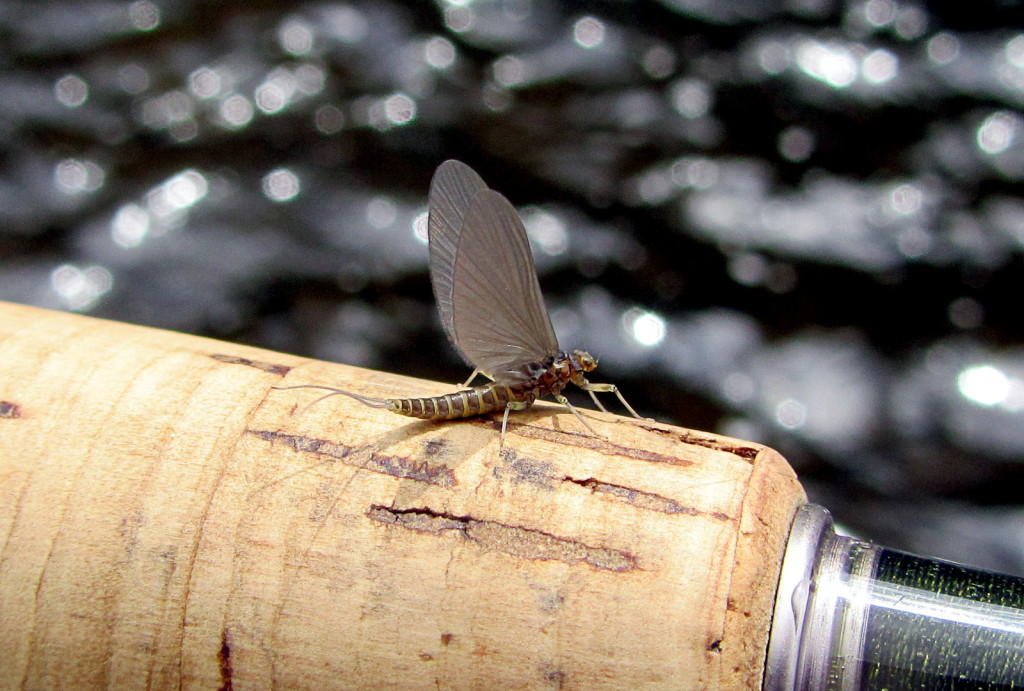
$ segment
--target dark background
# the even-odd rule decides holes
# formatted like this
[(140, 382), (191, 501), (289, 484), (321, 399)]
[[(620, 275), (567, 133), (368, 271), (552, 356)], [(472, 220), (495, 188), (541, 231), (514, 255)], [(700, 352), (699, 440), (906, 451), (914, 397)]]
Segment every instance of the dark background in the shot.
[(1024, 332), (1021, 317), (1024, 149), (1024, 17), (1017, 2), (917, 3), (889, 0), (570, 2), (519, 0), (460, 2), (6, 2), (0, 9), (0, 299), (71, 310), (456, 383), (469, 372), (444, 339), (434, 310), (421, 231), (432, 169), (446, 158), (461, 158), (521, 208), (530, 231), (543, 286), (563, 348), (585, 348), (602, 359), (594, 380), (616, 382), (639, 412), (660, 420), (764, 442), (777, 448), (795, 465), (812, 499), (829, 507), (846, 529), (891, 546), (1023, 574)]

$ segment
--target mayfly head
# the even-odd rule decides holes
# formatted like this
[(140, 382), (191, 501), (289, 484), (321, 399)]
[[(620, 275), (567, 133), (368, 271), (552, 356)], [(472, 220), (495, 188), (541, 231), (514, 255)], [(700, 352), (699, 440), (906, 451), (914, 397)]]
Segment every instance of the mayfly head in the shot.
[(579, 350), (574, 350), (570, 358), (574, 369), (585, 372), (593, 371), (598, 366), (598, 360), (585, 351)]

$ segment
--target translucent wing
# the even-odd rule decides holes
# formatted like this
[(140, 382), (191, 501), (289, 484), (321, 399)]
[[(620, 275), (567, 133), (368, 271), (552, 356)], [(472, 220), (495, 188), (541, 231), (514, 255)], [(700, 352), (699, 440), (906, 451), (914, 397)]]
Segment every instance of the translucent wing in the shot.
[(464, 215), (456, 252), (453, 277), (452, 308), (455, 342), (458, 348), (474, 366), (500, 382), (512, 382), (523, 379), (522, 365), (542, 360), (558, 351), (558, 345), (541, 293), (526, 231), (518, 213), (508, 200), (494, 190), (486, 189), (476, 193)]
[(471, 168), (455, 160), (448, 160), (438, 167), (431, 181), (428, 203), (429, 266), (433, 289), (443, 327), (450, 341), (470, 364), (474, 364), (456, 341), (453, 323), (452, 296), (456, 252), (465, 214), (476, 192), (487, 189), (486, 184)]

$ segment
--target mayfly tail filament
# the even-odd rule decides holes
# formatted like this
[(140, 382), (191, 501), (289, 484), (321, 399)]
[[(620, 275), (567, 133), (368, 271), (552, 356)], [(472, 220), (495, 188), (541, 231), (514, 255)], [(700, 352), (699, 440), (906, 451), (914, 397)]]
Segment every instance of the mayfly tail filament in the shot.
[(388, 407), (388, 400), (364, 396), (333, 387), (322, 385), (295, 385), (293, 386), (271, 387), (278, 390), (292, 389), (309, 388), (326, 390), (330, 392), (317, 399), (308, 405), (307, 408), (335, 395), (344, 395), (354, 399), (370, 407), (377, 408), (384, 408)]

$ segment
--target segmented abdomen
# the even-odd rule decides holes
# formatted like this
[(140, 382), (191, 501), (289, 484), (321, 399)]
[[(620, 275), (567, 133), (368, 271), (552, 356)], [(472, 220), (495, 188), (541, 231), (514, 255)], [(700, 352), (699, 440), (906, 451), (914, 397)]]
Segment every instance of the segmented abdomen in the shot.
[(504, 409), (507, 403), (511, 401), (532, 404), (535, 398), (530, 393), (492, 382), (492, 383), (439, 396), (422, 398), (388, 399), (388, 409), (399, 414), (423, 419), (442, 420), (467, 417)]

